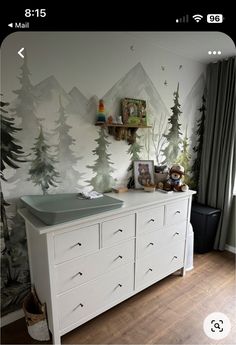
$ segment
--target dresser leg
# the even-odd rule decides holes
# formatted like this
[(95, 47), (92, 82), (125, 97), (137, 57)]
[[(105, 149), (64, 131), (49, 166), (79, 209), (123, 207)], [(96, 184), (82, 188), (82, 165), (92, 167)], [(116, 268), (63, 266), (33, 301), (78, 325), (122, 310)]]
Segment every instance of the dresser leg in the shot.
[(57, 334), (53, 334), (52, 337), (52, 341), (54, 342), (51, 342), (55, 345), (61, 345), (61, 337)]
[(186, 271), (184, 267), (180, 269), (180, 274), (181, 276), (185, 276)]

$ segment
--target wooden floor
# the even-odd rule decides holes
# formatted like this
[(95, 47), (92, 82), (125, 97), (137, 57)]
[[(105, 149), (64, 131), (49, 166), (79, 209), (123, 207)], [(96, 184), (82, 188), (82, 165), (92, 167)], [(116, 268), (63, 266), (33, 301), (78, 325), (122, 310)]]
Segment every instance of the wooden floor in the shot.
[[(214, 252), (194, 256), (194, 269), (189, 271), (184, 278), (175, 274), (168, 277), (83, 325), (62, 337), (62, 344), (225, 344), (236, 344), (236, 302), (235, 279), (235, 255), (228, 252)], [(220, 341), (211, 340), (205, 334), (202, 326), (204, 318), (210, 313), (216, 311), (224, 312), (230, 318), (232, 326), (231, 333), (224, 339)], [(1, 344), (21, 344), (40, 343), (28, 337), (24, 319), (22, 319), (2, 328)]]

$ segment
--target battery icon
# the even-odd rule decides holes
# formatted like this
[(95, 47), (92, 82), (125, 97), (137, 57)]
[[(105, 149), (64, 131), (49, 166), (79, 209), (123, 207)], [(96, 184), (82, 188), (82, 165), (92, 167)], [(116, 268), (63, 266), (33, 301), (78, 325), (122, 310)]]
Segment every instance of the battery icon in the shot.
[(207, 17), (207, 22), (210, 23), (222, 23), (223, 21), (223, 14), (208, 14)]

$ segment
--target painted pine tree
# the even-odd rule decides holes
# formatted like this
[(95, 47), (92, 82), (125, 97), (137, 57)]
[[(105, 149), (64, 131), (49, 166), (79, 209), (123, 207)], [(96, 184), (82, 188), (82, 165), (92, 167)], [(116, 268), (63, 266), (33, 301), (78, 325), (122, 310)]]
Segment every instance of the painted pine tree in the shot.
[(9, 112), (3, 108), (10, 104), (0, 101), (0, 108), (1, 114), (0, 112), (1, 122), (1, 179), (6, 181), (3, 171), (5, 170), (7, 166), (14, 169), (18, 169), (19, 167), (17, 163), (23, 162), (27, 161), (24, 158), (24, 152), (22, 148), (23, 147), (18, 144), (18, 140), (14, 137), (16, 133), (22, 129), (15, 127), (14, 122), (14, 117), (8, 117), (5, 115)]
[[(31, 74), (28, 67), (28, 61), (26, 51), (22, 66), (20, 68), (20, 73), (18, 78), (20, 85), (19, 89), (13, 91), (17, 96), (13, 103), (11, 110), (11, 116), (19, 120), (22, 131), (17, 132), (16, 136), (20, 141), (23, 145), (25, 153), (29, 155), (35, 138), (38, 134), (38, 130), (40, 125), (37, 117), (36, 116), (36, 109), (37, 99), (34, 94), (32, 84), (30, 80), (30, 76)], [(15, 173), (8, 181), (14, 187), (14, 197), (23, 195), (25, 192), (25, 184), (20, 182), (24, 180), (27, 175), (29, 168), (29, 159), (24, 165), (22, 165), (21, 169), (17, 169)]]
[[(127, 187), (128, 188), (130, 189), (135, 187), (134, 177), (133, 166), (134, 164), (132, 163), (136, 160), (140, 160), (140, 156), (139, 155), (142, 149), (142, 146), (135, 141), (134, 143), (130, 144), (130, 146), (127, 152), (131, 156), (130, 160), (131, 160), (130, 164), (127, 170), (127, 171), (131, 173), (131, 174), (128, 180)], [(136, 140), (137, 139), (140, 137), (136, 136)]]
[(56, 127), (54, 132), (58, 137), (58, 144), (56, 148), (57, 154), (57, 158), (59, 163), (60, 177), (63, 184), (63, 188), (67, 191), (74, 190), (75, 186), (80, 187), (79, 182), (84, 175), (74, 168), (76, 164), (77, 164), (78, 160), (82, 159), (82, 157), (77, 158), (72, 150), (73, 145), (75, 145), (75, 139), (72, 138), (69, 132), (72, 127), (67, 124), (67, 116), (64, 108), (61, 101), (61, 97), (59, 97), (59, 108), (58, 112), (59, 116), (58, 120), (56, 122)]
[(184, 182), (189, 185), (193, 184), (192, 183), (190, 176), (191, 171), (190, 162), (191, 156), (189, 150), (189, 140), (187, 134), (187, 126), (186, 128), (185, 135), (183, 139), (182, 140), (182, 147), (181, 152), (176, 160), (176, 163), (178, 163), (184, 167), (185, 173), (184, 178)]
[[(10, 312), (21, 308), (23, 300), (30, 290), (30, 283), (29, 270), (27, 258), (27, 253), (25, 237), (25, 230), (18, 218), (13, 233), (12, 228), (12, 218), (7, 217), (6, 207), (11, 205), (5, 201), (0, 182), (1, 200), (1, 221), (2, 225), (1, 230), (1, 236), (3, 240), (1, 238), (1, 287), (2, 291), (1, 304), (1, 314), (5, 315)], [(18, 141), (15, 137), (17, 132), (18, 132), (22, 129), (15, 126), (15, 119), (6, 115), (8, 112), (5, 108), (10, 104), (0, 101), (1, 133), (1, 178), (4, 182), (8, 182), (8, 180), (4, 174), (4, 169), (9, 168), (16, 169), (20, 168), (19, 163), (26, 162), (24, 152)]]
[(182, 112), (180, 111), (179, 96), (179, 84), (178, 82), (177, 91), (173, 93), (174, 97), (174, 105), (175, 106), (171, 107), (172, 113), (171, 117), (168, 120), (168, 122), (171, 126), (169, 130), (169, 132), (170, 133), (162, 135), (167, 139), (168, 144), (162, 151), (163, 155), (165, 156), (165, 160), (161, 163), (171, 165), (176, 162), (176, 158), (178, 157), (179, 151), (179, 144), (181, 143), (181, 139), (180, 137), (182, 133), (180, 131), (179, 117)]
[[(38, 131), (39, 126), (39, 122), (36, 116), (36, 111), (35, 107), (37, 100), (33, 93), (33, 87), (30, 80), (30, 73), (27, 62), (27, 55), (25, 51), (25, 56), (23, 61), (24, 61), (21, 67), (21, 72), (18, 78), (20, 83), (20, 89), (13, 91), (17, 96), (17, 97), (14, 103), (14, 107), (11, 110), (13, 114), (21, 119), (21, 126), (23, 130), (18, 136), (24, 145), (25, 150), (30, 148), (32, 144), (33, 140), (36, 136)], [(27, 133), (27, 135), (24, 134)]]
[(34, 153), (34, 158), (31, 162), (31, 166), (29, 170), (30, 177), (27, 179), (33, 181), (34, 185), (39, 186), (42, 190), (43, 194), (47, 194), (50, 186), (57, 187), (58, 181), (56, 180), (59, 176), (59, 173), (55, 169), (54, 164), (55, 166), (56, 161), (55, 157), (48, 152), (50, 147), (46, 142), (43, 132), (42, 126), (40, 126), (40, 131), (39, 135), (36, 139), (35, 143), (32, 149)]
[[(5, 116), (9, 112), (5, 108), (10, 104), (5, 102), (0, 101), (0, 107), (1, 129), (1, 179), (6, 182), (7, 180), (3, 173), (7, 166), (14, 169), (18, 169), (19, 167), (18, 163), (27, 161), (25, 159), (24, 152), (22, 148), (18, 143), (15, 137), (15, 133), (22, 129), (15, 127), (14, 122), (14, 118)], [(2, 191), (1, 185), (0, 184), (1, 196), (1, 216), (3, 235), (5, 243), (10, 240), (9, 235), (5, 206), (10, 206), (5, 200)]]
[(102, 192), (102, 193), (111, 191), (115, 183), (115, 181), (111, 175), (114, 170), (111, 166), (112, 162), (111, 163), (110, 159), (111, 154), (107, 154), (107, 149), (110, 143), (108, 142), (107, 137), (108, 137), (105, 133), (105, 128), (100, 128), (99, 134), (99, 138), (94, 140), (98, 143), (96, 148), (92, 151), (94, 155), (98, 156), (93, 166), (86, 166), (94, 171), (95, 175), (89, 182), (93, 186), (94, 190), (98, 192)]
[(193, 188), (198, 191), (199, 181), (200, 170), (202, 151), (203, 139), (205, 122), (206, 102), (205, 96), (203, 94), (202, 99), (202, 104), (200, 108), (198, 109), (201, 113), (201, 117), (197, 121), (197, 131), (196, 129), (197, 142), (196, 146), (193, 147), (193, 151), (196, 153), (196, 157), (193, 163), (192, 168), (193, 179), (194, 183)]

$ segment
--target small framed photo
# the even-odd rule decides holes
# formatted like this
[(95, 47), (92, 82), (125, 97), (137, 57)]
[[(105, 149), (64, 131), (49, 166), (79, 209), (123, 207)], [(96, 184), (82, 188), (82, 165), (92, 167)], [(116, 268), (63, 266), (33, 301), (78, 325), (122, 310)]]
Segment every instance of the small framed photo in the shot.
[(147, 125), (146, 106), (146, 101), (144, 100), (128, 98), (124, 98), (123, 100), (122, 98), (122, 119), (124, 124), (137, 125)]
[(134, 166), (133, 164), (134, 170), (134, 174), (135, 188), (137, 189), (141, 189), (148, 185), (154, 185), (154, 161), (152, 160), (136, 160), (138, 161), (134, 161)]

